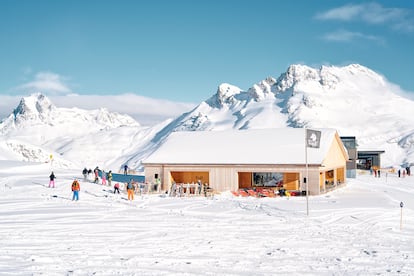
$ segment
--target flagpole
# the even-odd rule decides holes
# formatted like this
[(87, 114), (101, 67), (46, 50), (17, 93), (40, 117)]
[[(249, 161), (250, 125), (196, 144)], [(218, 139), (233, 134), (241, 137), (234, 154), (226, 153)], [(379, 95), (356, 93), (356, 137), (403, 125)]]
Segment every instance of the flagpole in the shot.
[(308, 166), (307, 147), (308, 149), (307, 142), (307, 131), (305, 127), (305, 155), (306, 173), (306, 192), (306, 206), (307, 216), (309, 216), (309, 198), (308, 196), (309, 192), (309, 188), (308, 184), (309, 180), (308, 174), (309, 174), (308, 170)]

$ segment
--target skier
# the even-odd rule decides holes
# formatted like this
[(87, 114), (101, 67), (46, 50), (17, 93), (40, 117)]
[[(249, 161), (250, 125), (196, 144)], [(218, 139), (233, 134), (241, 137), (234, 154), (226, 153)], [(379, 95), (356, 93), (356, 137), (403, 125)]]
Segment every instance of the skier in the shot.
[(49, 188), (55, 188), (55, 180), (56, 176), (54, 175), (53, 171), (52, 171), (49, 177), (50, 179), (49, 184)]
[(75, 200), (79, 200), (79, 195), (80, 187), (79, 183), (77, 179), (75, 179), (72, 184), (72, 186), (73, 196), (72, 201)]
[(131, 179), (130, 182), (127, 183), (127, 188), (128, 200), (134, 200), (134, 192), (135, 188), (134, 186), (133, 179)]
[(107, 175), (108, 182), (108, 186), (112, 187), (111, 186), (112, 178), (112, 174), (111, 170), (110, 170)]
[(91, 179), (90, 175), (92, 174), (92, 169), (88, 169), (87, 173), (88, 175), (88, 180), (92, 180)]
[(95, 180), (94, 178), (94, 183), (98, 184), (99, 180), (99, 170), (98, 165), (94, 170)]
[(169, 196), (171, 197), (175, 197), (177, 192), (177, 187), (176, 182), (172, 182), (172, 184), (170, 190)]
[(200, 195), (201, 195), (202, 191), (202, 184), (201, 180), (198, 180), (197, 183), (197, 194)]
[(101, 173), (102, 185), (106, 185), (106, 173), (103, 169)]
[(155, 180), (154, 189), (155, 192), (158, 192), (161, 187), (161, 182), (160, 178), (156, 178)]
[(128, 166), (126, 163), (124, 166), (124, 175), (127, 175), (128, 170)]
[(208, 183), (204, 183), (203, 186), (203, 192), (205, 197), (207, 197), (207, 192), (209, 189)]
[(120, 186), (119, 183), (116, 183), (114, 186), (114, 194), (116, 194), (116, 193), (120, 194), (119, 187)]
[(86, 167), (85, 167), (82, 172), (84, 179), (85, 182), (87, 179), (88, 171)]

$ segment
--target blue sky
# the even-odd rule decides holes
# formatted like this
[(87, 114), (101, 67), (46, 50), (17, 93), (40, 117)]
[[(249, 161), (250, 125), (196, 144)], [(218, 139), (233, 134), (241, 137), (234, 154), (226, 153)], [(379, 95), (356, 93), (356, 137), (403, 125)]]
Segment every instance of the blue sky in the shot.
[(128, 93), (173, 101), (199, 103), (214, 94), (219, 84), (226, 82), (245, 89), (269, 76), (277, 77), (286, 70), (289, 65), (298, 63), (316, 67), (323, 65), (346, 65), (350, 63), (359, 63), (383, 75), (406, 91), (414, 92), (414, 1), (386, 1), (364, 2), (333, 1), (219, 0), (130, 1), (60, 0), (0, 0), (0, 95), (22, 95), (37, 91), (50, 94), (113, 95)]

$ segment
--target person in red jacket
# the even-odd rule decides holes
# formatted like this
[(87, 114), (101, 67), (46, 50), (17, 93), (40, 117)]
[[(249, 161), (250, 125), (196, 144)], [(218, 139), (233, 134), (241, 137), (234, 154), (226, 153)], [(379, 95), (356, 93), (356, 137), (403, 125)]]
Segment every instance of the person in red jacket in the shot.
[(79, 197), (80, 185), (77, 179), (75, 179), (72, 184), (73, 197), (72, 200), (79, 200)]
[(120, 186), (119, 183), (116, 183), (114, 186), (114, 195), (116, 193), (120, 194), (120, 189), (119, 191)]

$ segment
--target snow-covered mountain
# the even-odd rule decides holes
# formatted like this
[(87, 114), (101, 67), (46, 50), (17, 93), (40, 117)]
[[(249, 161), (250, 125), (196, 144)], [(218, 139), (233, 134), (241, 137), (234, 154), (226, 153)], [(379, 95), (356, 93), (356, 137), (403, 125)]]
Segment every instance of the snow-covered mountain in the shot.
[(229, 84), (220, 84), (216, 94), (189, 112), (184, 114), (171, 123), (167, 128), (179, 131), (215, 130), (278, 127), (337, 128), (340, 135), (349, 136), (356, 136), (360, 149), (375, 149), (386, 150), (384, 161), (388, 165), (410, 162), (414, 162), (414, 101), (399, 95), (397, 86), (390, 83), (382, 76), (363, 66), (356, 64), (343, 67), (323, 66), (317, 69), (302, 65), (293, 65), (277, 79), (269, 77), (261, 81), (246, 91)]
[(0, 159), (22, 160), (39, 162), (54, 160), (55, 165), (69, 166), (91, 166), (97, 164), (109, 164), (111, 160), (126, 159), (129, 153), (129, 149), (133, 149), (146, 139), (138, 139), (141, 133), (149, 133), (153, 132), (142, 126), (130, 116), (111, 112), (105, 109), (93, 110), (84, 110), (77, 108), (58, 108), (44, 95), (38, 93), (22, 99), (14, 112), (0, 123)]
[[(134, 126), (138, 127), (139, 123), (129, 116), (111, 112), (103, 108), (98, 110), (87, 111), (76, 108), (58, 108), (45, 96), (39, 93), (21, 99), (19, 104), (8, 118), (4, 119), (0, 125), (0, 133), (4, 135), (16, 135), (20, 134), (22, 130), (34, 129), (33, 133), (36, 134), (36, 127), (48, 125), (51, 127), (51, 131), (45, 134), (48, 139), (58, 136), (66, 135), (77, 136), (77, 130), (84, 128), (94, 131), (119, 127), (124, 126)], [(58, 133), (52, 130), (56, 130), (59, 128)]]
[[(314, 68), (302, 65), (292, 65), (277, 78), (269, 77), (261, 81), (245, 91), (233, 85), (225, 83), (220, 85), (214, 95), (190, 111), (185, 113), (173, 120), (169, 120), (152, 127), (143, 127), (129, 116), (110, 112), (104, 109), (88, 111), (75, 108), (68, 109), (55, 107), (46, 96), (37, 94), (24, 98), (14, 112), (0, 124), (0, 159), (13, 159), (34, 161), (46, 158), (52, 152), (63, 160), (82, 166), (93, 166), (101, 164), (112, 169), (120, 167), (127, 162), (131, 167), (140, 169), (140, 161), (153, 152), (172, 131), (188, 131), (286, 127), (335, 128), (344, 136), (356, 136), (360, 149), (372, 149), (385, 150), (382, 161), (387, 166), (414, 163), (414, 101), (401, 96), (398, 86), (390, 83), (382, 76), (364, 66), (353, 64), (345, 67), (325, 66)], [(34, 158), (41, 150), (42, 158)]]

